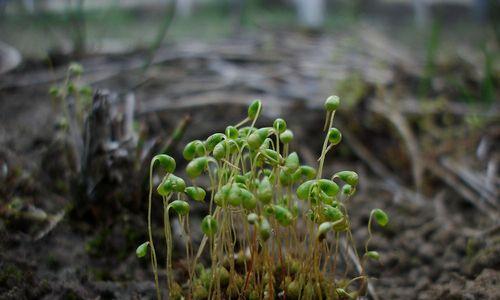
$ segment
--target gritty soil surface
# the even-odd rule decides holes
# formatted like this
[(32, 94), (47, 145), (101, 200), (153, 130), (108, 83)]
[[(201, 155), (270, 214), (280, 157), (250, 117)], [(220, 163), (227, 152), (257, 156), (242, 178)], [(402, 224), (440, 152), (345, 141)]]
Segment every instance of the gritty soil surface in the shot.
[[(339, 114), (338, 128), (348, 130), (362, 141), (386, 167), (393, 177), (384, 178), (362, 159), (347, 135), (346, 140), (326, 167), (328, 173), (344, 168), (356, 170), (360, 175), (360, 188), (350, 205), (355, 239), (360, 250), (367, 237), (366, 226), (371, 209), (381, 207), (391, 216), (391, 222), (387, 229), (377, 228), (370, 246), (381, 253), (381, 261), (367, 267), (379, 299), (500, 299), (500, 231), (496, 224), (455, 190), (434, 176), (426, 174), (422, 198), (400, 187), (412, 187), (411, 161), (395, 130), (370, 109), (377, 86), (394, 86), (406, 82), (406, 92), (415, 86), (415, 66), (402, 54), (388, 54), (362, 33), (354, 37), (346, 33), (335, 38), (297, 34), (271, 34), (262, 36), (229, 40), (215, 46), (193, 43), (174, 45), (158, 51), (158, 63), (151, 67), (145, 81), (138, 69), (144, 53), (133, 53), (109, 57), (99, 56), (86, 58), (82, 62), (86, 71), (83, 78), (98, 87), (121, 93), (128, 92), (123, 87), (136, 86), (137, 118), (147, 139), (167, 139), (177, 123), (188, 113), (192, 120), (181, 142), (172, 149), (172, 155), (182, 162), (180, 150), (187, 141), (219, 131), (243, 118), (246, 104), (253, 98), (262, 98), (266, 110), (262, 124), (269, 123), (277, 116), (284, 117), (300, 142), (294, 145), (305, 162), (312, 163), (320, 148), (322, 123), (321, 102), (333, 90), (344, 88), (346, 79), (357, 87), (348, 90), (353, 102)], [(47, 90), (51, 79), (60, 79), (66, 66), (61, 66), (51, 73), (26, 66), (24, 70), (10, 74), (0, 81), (0, 161), (2, 168), (0, 192), (0, 299), (154, 299), (154, 287), (148, 261), (135, 258), (134, 248), (146, 238), (145, 200), (129, 199), (113, 207), (113, 214), (102, 214), (108, 204), (92, 203), (93, 218), (79, 215), (72, 201), (70, 178), (71, 159), (67, 157), (67, 144), (59, 135)], [(201, 206), (194, 211), (202, 216), (205, 208)], [(451, 140), (470, 142), (466, 137)], [(63, 217), (52, 227), (57, 216)], [(474, 147), (464, 152), (473, 153)]]

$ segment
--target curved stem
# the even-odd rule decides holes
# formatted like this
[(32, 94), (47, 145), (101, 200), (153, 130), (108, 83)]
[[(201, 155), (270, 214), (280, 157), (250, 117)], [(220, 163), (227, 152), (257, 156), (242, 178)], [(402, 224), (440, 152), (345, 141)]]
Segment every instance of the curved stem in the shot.
[(368, 231), (369, 237), (365, 243), (365, 253), (369, 252), (368, 251), (368, 246), (370, 241), (371, 241), (372, 238), (371, 223), (372, 225), (373, 211), (370, 215), (368, 223)]
[(173, 276), (172, 265), (172, 249), (173, 245), (172, 240), (169, 213), (168, 198), (164, 197), (163, 196), (164, 212), (164, 233), (166, 241), (166, 245), (167, 259), (166, 264), (167, 276), (167, 280), (168, 290), (171, 291), (172, 285)]
[[(328, 131), (327, 133), (323, 144), (322, 151), (320, 157), (319, 165), (317, 175), (317, 179), (318, 179), (322, 178), (322, 174), (325, 157), (326, 152), (330, 149), (327, 148), (328, 142)], [(327, 129), (330, 129), (332, 125), (335, 114), (335, 111), (333, 111), (330, 116), (330, 118)], [(328, 118), (328, 113), (327, 116)]]
[(237, 128), (243, 125), (250, 120), (248, 117), (244, 119), (237, 124), (233, 126), (236, 128)]
[(152, 174), (153, 176), (153, 168), (155, 161), (154, 158), (151, 162), (149, 175), (150, 179), (149, 187), (148, 206), (148, 229), (149, 241), (151, 252), (151, 259), (154, 276), (155, 283), (155, 287), (158, 300), (162, 300), (159, 286), (158, 273), (158, 269), (156, 253), (153, 240), (151, 214), (152, 216), (152, 199), (153, 179)]
[(356, 277), (350, 280), (345, 286), (346, 289), (349, 285), (358, 280), (363, 280), (363, 282), (366, 278), (366, 276), (365, 275), (361, 275), (361, 276)]
[(260, 115), (262, 107), (262, 105), (260, 105), (257, 112), (255, 117), (252, 122), (251, 126), (252, 128), (255, 127), (255, 124), (257, 120)]

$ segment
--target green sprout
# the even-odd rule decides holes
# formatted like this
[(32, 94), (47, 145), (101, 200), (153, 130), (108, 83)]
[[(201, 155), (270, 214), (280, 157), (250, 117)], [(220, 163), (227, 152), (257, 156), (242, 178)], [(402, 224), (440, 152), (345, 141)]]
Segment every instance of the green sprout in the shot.
[(372, 220), (375, 219), (376, 223), (381, 226), (384, 227), (389, 223), (389, 218), (387, 214), (382, 210), (378, 208), (371, 210), (369, 221), (368, 224), (368, 229), (369, 237), (365, 244), (365, 257), (372, 258), (370, 259), (378, 260), (379, 256), (378, 252), (374, 251), (368, 251), (368, 245), (372, 238)]
[(63, 84), (59, 86), (54, 86), (50, 87), (49, 92), (55, 107), (59, 108), (62, 113), (62, 118), (61, 123), (68, 124), (74, 115), (79, 126), (83, 128), (86, 111), (87, 113), (90, 108), (92, 102), (93, 90), (90, 86), (83, 83), (82, 81), (82, 77), (84, 70), (83, 66), (77, 63), (71, 63), (68, 68), (66, 74)]
[[(175, 160), (167, 155), (154, 156), (150, 166), (150, 187), (148, 207), (148, 226), (149, 240), (137, 248), (137, 256), (144, 257), (150, 250), (157, 297), (161, 300), (161, 289), (158, 278), (159, 271), (152, 233), (152, 206), (157, 205), (153, 200), (154, 167), (159, 166), (160, 176), (156, 191), (163, 204), (163, 226), (166, 245), (166, 269), (168, 297), (172, 299), (227, 299), (231, 298), (252, 299), (286, 298), (293, 299), (353, 299), (365, 292), (364, 284), (367, 279), (364, 266), (356, 278), (345, 278), (348, 273), (339, 271), (338, 262), (346, 256), (341, 254), (345, 249), (340, 246), (344, 240), (354, 249), (348, 206), (348, 200), (355, 195), (359, 179), (357, 173), (349, 170), (339, 171), (323, 178), (323, 170), (327, 153), (335, 149), (342, 139), (341, 131), (333, 126), (335, 113), (341, 104), (338, 96), (330, 96), (325, 103), (326, 113), (323, 146), (316, 167), (301, 164), (299, 154), (290, 150), (294, 135), (282, 118), (275, 119), (271, 127), (256, 128), (255, 124), (263, 109), (261, 101), (257, 99), (250, 104), (247, 117), (235, 125), (227, 126), (223, 133), (214, 133), (205, 140), (195, 140), (187, 143), (182, 153), (188, 162), (185, 170), (189, 179), (185, 181), (173, 173), (177, 170)], [(173, 212), (181, 228), (185, 245), (185, 278), (175, 278), (172, 261), (173, 243), (170, 212)], [(190, 234), (190, 200), (205, 203), (209, 212), (201, 221), (201, 231), (204, 235), (195, 253)], [(369, 237), (366, 242), (364, 258), (380, 259), (377, 251), (367, 251), (372, 234), (372, 220), (381, 226), (387, 226), (388, 217), (381, 209), (373, 209), (368, 224)], [(199, 177), (205, 178), (206, 186), (196, 185)]]

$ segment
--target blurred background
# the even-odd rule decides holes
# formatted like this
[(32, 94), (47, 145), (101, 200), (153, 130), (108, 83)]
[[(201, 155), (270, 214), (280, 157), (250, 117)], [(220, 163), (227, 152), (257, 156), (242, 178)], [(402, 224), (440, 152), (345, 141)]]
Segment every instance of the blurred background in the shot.
[[(292, 146), (304, 162), (314, 166), (323, 140), (323, 102), (331, 94), (339, 95), (342, 105), (334, 123), (343, 133), (343, 142), (328, 159), (325, 168), (330, 174), (341, 169), (354, 169), (360, 174), (360, 189), (350, 207), (355, 239), (363, 246), (369, 213), (375, 207), (381, 207), (392, 217), (388, 229), (378, 232), (371, 243), (381, 254), (381, 260), (368, 266), (374, 288), (368, 299), (500, 299), (500, 174), (500, 54), (499, 50), (500, 2), (496, 0), (61, 0), (0, 0), (0, 299), (153, 299), (154, 287), (148, 262), (135, 258), (135, 247), (146, 239), (146, 186), (149, 161), (155, 153), (165, 152), (177, 158), (179, 171), (185, 164), (181, 151), (188, 140), (202, 139), (244, 119), (247, 105), (254, 99), (262, 99), (264, 108), (260, 125), (270, 125), (275, 118), (283, 117), (296, 135)], [(207, 208), (201, 204), (193, 209), (202, 217)]]

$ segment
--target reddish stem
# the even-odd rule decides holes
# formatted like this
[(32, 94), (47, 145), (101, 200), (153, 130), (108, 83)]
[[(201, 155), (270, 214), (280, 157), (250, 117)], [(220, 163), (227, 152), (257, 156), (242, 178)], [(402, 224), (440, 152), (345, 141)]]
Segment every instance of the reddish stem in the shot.
[(245, 294), (247, 288), (249, 283), (250, 276), (252, 272), (254, 260), (254, 255), (256, 243), (256, 230), (254, 229), (253, 233), (253, 237), (251, 255), (251, 259), (249, 269), (246, 276), (244, 290), (243, 289), (243, 294)]

